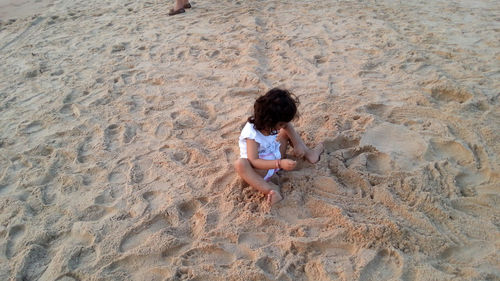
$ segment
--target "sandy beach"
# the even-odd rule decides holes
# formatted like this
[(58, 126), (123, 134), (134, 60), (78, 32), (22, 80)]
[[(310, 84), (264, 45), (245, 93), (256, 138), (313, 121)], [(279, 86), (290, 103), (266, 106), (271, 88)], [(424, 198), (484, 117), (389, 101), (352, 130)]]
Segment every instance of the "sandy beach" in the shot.
[[(0, 21), (0, 280), (434, 280), (500, 280), (500, 4), (494, 0), (462, 1), (329, 1), (325, 0), (243, 1), (196, 1), (184, 14), (167, 17), (174, 1), (1, 0)], [(299, 162), (296, 170), (282, 173), (279, 179), (284, 200), (268, 210), (264, 197), (237, 177), (232, 164), (239, 156), (238, 137), (257, 97), (273, 87), (284, 87), (300, 97), (300, 118), (293, 123), (308, 146), (324, 141), (325, 151), (315, 166), (288, 154)]]

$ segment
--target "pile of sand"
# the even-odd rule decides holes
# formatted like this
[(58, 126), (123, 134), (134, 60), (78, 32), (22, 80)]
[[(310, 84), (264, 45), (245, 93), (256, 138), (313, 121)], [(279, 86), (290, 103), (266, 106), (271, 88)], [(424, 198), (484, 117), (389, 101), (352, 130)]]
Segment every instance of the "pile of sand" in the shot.
[[(500, 118), (500, 7), (497, 1), (287, 1), (197, 1), (184, 15), (166, 16), (173, 3), (162, 1), (59, 1), (36, 2), (42, 7), (14, 20), (2, 13), (0, 31), (0, 280), (493, 280), (500, 279), (500, 196), (499, 192)], [(232, 164), (238, 155), (237, 138), (256, 97), (275, 85), (288, 88), (301, 98), (300, 119), (294, 124), (309, 146), (324, 140), (326, 151), (315, 166), (299, 160), (299, 170), (282, 174), (280, 181), (285, 199), (268, 212), (263, 197), (236, 177)]]

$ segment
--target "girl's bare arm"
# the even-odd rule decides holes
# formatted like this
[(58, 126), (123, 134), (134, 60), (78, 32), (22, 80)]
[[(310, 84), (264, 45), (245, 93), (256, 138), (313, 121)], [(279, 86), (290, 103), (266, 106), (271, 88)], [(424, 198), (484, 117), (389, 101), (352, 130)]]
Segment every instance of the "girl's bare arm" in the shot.
[[(266, 170), (273, 169), (277, 168), (276, 163), (277, 160), (269, 160), (259, 159), (258, 154), (258, 145), (255, 141), (251, 139), (247, 139), (247, 152), (248, 160), (255, 169), (259, 169)], [(287, 170), (292, 170), (295, 168), (296, 162), (292, 160), (288, 159), (282, 159), (280, 162), (280, 168)]]

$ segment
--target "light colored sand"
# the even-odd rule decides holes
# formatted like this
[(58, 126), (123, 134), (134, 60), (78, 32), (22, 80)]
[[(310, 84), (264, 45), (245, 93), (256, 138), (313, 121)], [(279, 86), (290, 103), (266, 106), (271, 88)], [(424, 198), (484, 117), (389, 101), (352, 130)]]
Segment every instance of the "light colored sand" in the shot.
[(37, 15), (37, 14), (45, 12), (49, 7), (51, 7), (54, 0), (0, 0), (0, 21), (7, 21), (19, 18), (23, 18)]
[[(499, 192), (500, 118), (500, 7), (497, 1), (287, 1), (198, 1), (184, 16), (166, 17), (171, 4), (163, 1), (81, 1), (57, 0), (49, 7), (0, 25), (0, 272), (0, 280), (472, 280), (496, 280), (500, 278), (500, 196)], [(266, 199), (245, 185), (235, 176), (232, 164), (238, 154), (237, 137), (256, 97), (272, 86), (286, 86), (300, 97), (301, 118), (294, 124), (310, 146), (324, 140), (326, 150), (318, 164), (312, 165), (299, 161), (299, 169), (281, 176), (283, 200), (267, 213), (263, 204)]]

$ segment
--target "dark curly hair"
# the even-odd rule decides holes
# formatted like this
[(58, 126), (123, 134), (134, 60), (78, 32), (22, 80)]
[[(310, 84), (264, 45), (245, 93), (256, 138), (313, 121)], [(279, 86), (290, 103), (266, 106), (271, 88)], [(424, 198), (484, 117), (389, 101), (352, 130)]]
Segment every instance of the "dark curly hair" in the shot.
[(292, 93), (287, 90), (277, 88), (273, 88), (264, 95), (259, 97), (254, 104), (254, 115), (248, 118), (248, 122), (253, 123), (256, 130), (263, 131), (268, 131), (275, 134), (274, 129), (278, 122), (289, 122), (298, 116), (297, 108), (300, 100)]

